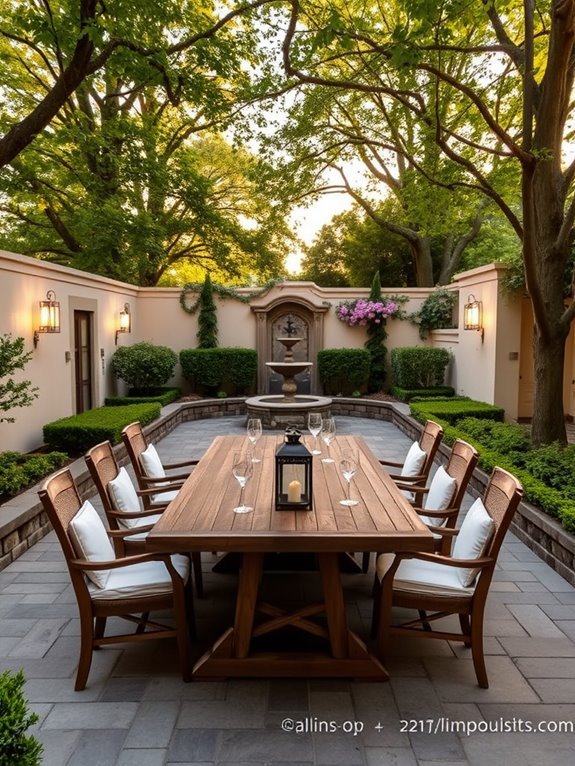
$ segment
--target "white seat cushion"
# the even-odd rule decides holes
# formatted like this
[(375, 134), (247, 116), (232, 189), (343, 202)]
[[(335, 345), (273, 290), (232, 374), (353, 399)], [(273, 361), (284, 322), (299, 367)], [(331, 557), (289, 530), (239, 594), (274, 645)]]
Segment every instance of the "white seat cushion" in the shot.
[[(456, 538), (452, 553), (453, 558), (466, 559), (480, 558), (484, 553), (493, 535), (495, 526), (493, 520), (486, 510), (481, 498), (477, 498), (467, 513)], [(462, 586), (467, 587), (472, 585), (480, 569), (457, 569)]]
[(164, 478), (166, 474), (156, 449), (152, 443), (140, 455), (140, 463), (143, 471), (149, 478)]
[[(83, 558), (94, 562), (115, 560), (116, 556), (105, 527), (95, 508), (89, 501), (85, 501), (69, 524), (69, 534), (78, 558)], [(98, 571), (85, 571), (86, 575), (98, 589), (104, 588), (109, 580), (110, 570), (100, 570)]]
[[(454, 496), (457, 486), (457, 480), (449, 475), (443, 467), (439, 466), (431, 482), (424, 504), (424, 509), (439, 511), (445, 510), (450, 504)], [(437, 526), (443, 523), (441, 519), (434, 519), (421, 515), (420, 517), (424, 523)]]
[[(459, 577), (457, 569), (446, 565), (413, 559), (406, 559), (401, 562), (394, 578), (394, 590), (425, 593), (427, 595), (472, 595), (475, 588), (463, 586)], [(394, 553), (388, 553), (378, 556), (376, 568), (377, 576), (381, 581), (394, 560)]]
[[(113, 508), (118, 511), (125, 512), (134, 513), (141, 510), (140, 502), (133, 484), (125, 468), (121, 467), (116, 478), (110, 481), (107, 486), (108, 492)], [(122, 526), (129, 528), (140, 525), (142, 522), (137, 519), (127, 519), (122, 522)]]
[(170, 502), (175, 499), (178, 494), (179, 490), (170, 490), (172, 491), (163, 492), (152, 496), (153, 503), (166, 504)]
[[(87, 585), (94, 601), (125, 599), (140, 597), (155, 596), (170, 593), (172, 589), (172, 580), (164, 563), (160, 561), (150, 561), (110, 570), (108, 581), (105, 589), (97, 589), (91, 584)], [(189, 574), (189, 557), (175, 554), (171, 558), (176, 570), (183, 580), (187, 581)]]

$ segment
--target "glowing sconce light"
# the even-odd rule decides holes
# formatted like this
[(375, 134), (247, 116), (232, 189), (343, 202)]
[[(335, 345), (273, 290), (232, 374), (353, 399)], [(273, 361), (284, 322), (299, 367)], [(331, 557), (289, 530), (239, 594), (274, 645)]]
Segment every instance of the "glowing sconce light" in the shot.
[(33, 340), (35, 349), (39, 341), (39, 337), (40, 333), (60, 333), (60, 304), (56, 299), (55, 291), (49, 290), (46, 295), (46, 299), (39, 302), (40, 319), (38, 329), (34, 331)]
[(482, 302), (477, 300), (473, 294), (468, 295), (468, 301), (464, 306), (464, 329), (480, 331), (482, 344), (484, 340), (484, 330), (482, 320)]
[(125, 303), (124, 308), (119, 315), (119, 323), (115, 335), (115, 345), (119, 344), (118, 343), (118, 337), (120, 333), (127, 333), (131, 332), (131, 319), (130, 308), (129, 303)]

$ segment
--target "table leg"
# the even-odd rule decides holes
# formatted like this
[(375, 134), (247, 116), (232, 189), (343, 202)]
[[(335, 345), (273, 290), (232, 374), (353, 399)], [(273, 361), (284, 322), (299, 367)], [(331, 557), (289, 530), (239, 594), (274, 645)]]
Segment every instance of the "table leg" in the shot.
[(257, 598), (262, 571), (264, 557), (262, 553), (243, 553), (238, 588), (234, 626), (234, 656), (238, 658), (244, 658), (248, 656), (257, 602)]
[(343, 593), (339, 568), (338, 554), (320, 553), (318, 557), (322, 582), (323, 594), (332, 654), (333, 658), (344, 658), (349, 656), (348, 633)]

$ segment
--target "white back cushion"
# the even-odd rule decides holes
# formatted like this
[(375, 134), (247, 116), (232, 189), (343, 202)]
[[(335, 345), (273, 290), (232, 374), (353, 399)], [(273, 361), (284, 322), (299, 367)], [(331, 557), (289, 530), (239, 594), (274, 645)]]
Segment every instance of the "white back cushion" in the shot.
[(157, 451), (152, 443), (150, 444), (145, 451), (140, 454), (140, 462), (143, 472), (150, 478), (165, 478), (165, 472)]
[(446, 471), (443, 466), (439, 466), (432, 479), (424, 504), (424, 508), (440, 511), (448, 508), (454, 496), (457, 486), (457, 480), (449, 475)]
[[(133, 484), (125, 468), (121, 467), (117, 477), (108, 483), (108, 491), (111, 502), (115, 510), (123, 512), (129, 512), (133, 513), (141, 510), (139, 499)], [(127, 527), (137, 526), (139, 520), (125, 520), (124, 525)]]
[[(115, 553), (103, 523), (90, 501), (85, 501), (69, 524), (69, 534), (78, 557), (93, 561), (110, 561), (115, 559)], [(86, 571), (87, 576), (98, 588), (105, 588), (110, 574), (110, 570), (101, 570), (99, 571)]]
[[(494, 522), (486, 510), (482, 500), (478, 498), (473, 504), (467, 513), (460, 530), (456, 538), (452, 553), (453, 559), (474, 559), (482, 556), (489, 543), (494, 532)], [(465, 587), (471, 587), (480, 569), (457, 569), (461, 583)]]
[(406, 477), (419, 475), (423, 467), (427, 454), (425, 451), (421, 450), (418, 443), (414, 442), (410, 448), (405, 459), (403, 467), (400, 475)]

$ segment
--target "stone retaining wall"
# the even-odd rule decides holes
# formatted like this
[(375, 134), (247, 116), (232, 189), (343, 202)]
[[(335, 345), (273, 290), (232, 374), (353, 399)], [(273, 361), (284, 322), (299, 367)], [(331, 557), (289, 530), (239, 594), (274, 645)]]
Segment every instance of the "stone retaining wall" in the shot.
[[(569, 534), (551, 517), (525, 501), (520, 504), (511, 528), (515, 535), (571, 584), (575, 586), (575, 538)], [(0, 570), (15, 560), (50, 531), (51, 526), (38, 498), (39, 484), (0, 506)], [(146, 427), (145, 431), (151, 441), (158, 441), (169, 433), (180, 423), (193, 420), (245, 415), (245, 398), (230, 398), (222, 400), (201, 400), (176, 403), (163, 408), (161, 417)], [(392, 422), (411, 438), (417, 439), (423, 427), (409, 415), (409, 406), (393, 402), (347, 398), (334, 398), (331, 410), (335, 416), (373, 418)], [(83, 498), (93, 494), (94, 486), (82, 457), (69, 466)], [(476, 468), (468, 489), (475, 496), (481, 495), (487, 485), (488, 475)], [(128, 461), (124, 445), (115, 446), (116, 457), (121, 465)], [(450, 448), (442, 443), (438, 451), (439, 462), (447, 463)]]

